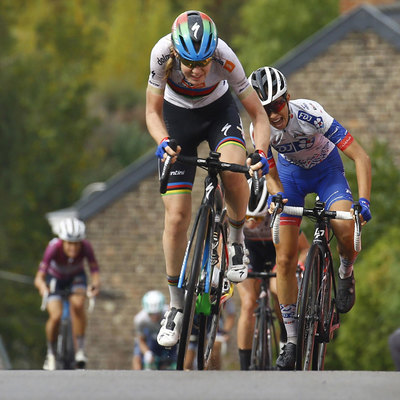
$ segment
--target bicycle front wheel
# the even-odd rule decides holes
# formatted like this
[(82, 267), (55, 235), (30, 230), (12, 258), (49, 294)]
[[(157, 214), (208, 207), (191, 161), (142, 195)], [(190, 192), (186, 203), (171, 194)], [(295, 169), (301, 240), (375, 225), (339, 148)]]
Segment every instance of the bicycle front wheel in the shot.
[(199, 277), (203, 261), (208, 257), (208, 251), (206, 255), (205, 253), (210, 214), (210, 209), (206, 207), (202, 207), (200, 211), (191, 236), (190, 244), (187, 249), (187, 262), (192, 264), (190, 270), (187, 269), (184, 283), (186, 294), (183, 315), (182, 328), (178, 347), (177, 366), (177, 370), (183, 370), (186, 352), (188, 346), (193, 325), (193, 320), (195, 312)]
[(210, 316), (200, 315), (200, 324), (198, 348), (198, 369), (209, 369), (212, 350), (214, 346), (220, 323), (221, 305), (221, 301), (224, 282), (224, 278), (228, 265), (227, 234), (227, 229), (226, 210), (223, 210), (222, 213), (217, 215), (216, 222), (212, 238), (212, 265), (213, 263), (212, 274), (214, 283), (211, 287), (211, 292), (210, 296), (211, 304), (211, 312)]
[(320, 287), (320, 281), (323, 262), (323, 256), (321, 250), (318, 245), (313, 244), (309, 251), (306, 261), (305, 271), (301, 287), (299, 292), (297, 308), (298, 325), (298, 329), (296, 363), (296, 369), (309, 370), (316, 367), (318, 353), (316, 337), (319, 319), (319, 312), (318, 299)]

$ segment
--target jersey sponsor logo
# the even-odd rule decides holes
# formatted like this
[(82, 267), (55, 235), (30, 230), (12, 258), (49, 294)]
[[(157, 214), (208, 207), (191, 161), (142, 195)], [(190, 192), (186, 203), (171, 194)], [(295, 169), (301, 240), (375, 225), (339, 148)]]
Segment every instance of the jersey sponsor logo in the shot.
[(162, 57), (157, 57), (157, 63), (161, 66), (165, 63), (167, 62), (170, 57), (170, 54), (164, 55), (163, 53)]
[(307, 138), (299, 139), (297, 143), (295, 143), (295, 147), (299, 150), (301, 150), (308, 149), (312, 147), (315, 141), (315, 138), (313, 137), (309, 138)]
[(171, 170), (170, 175), (179, 176), (184, 175), (185, 171), (181, 170), (175, 170), (177, 171), (172, 171)]
[(305, 121), (312, 125), (313, 125), (318, 129), (322, 129), (324, 126), (324, 122), (322, 118), (323, 117), (317, 117), (304, 111), (299, 111), (298, 114), (298, 119), (301, 120)]
[(221, 130), (222, 133), (223, 131), (224, 136), (227, 136), (228, 130), (231, 128), (232, 124), (231, 126), (228, 122)]
[(227, 70), (227, 71), (231, 73), (234, 69), (235, 68), (235, 64), (232, 62), (228, 60), (226, 60), (223, 66), (223, 68)]
[(191, 30), (193, 31), (195, 39), (199, 39), (197, 37), (198, 31), (200, 28), (200, 26), (197, 21), (192, 27)]
[(311, 148), (314, 145), (315, 139), (314, 137), (310, 137), (308, 138), (304, 138), (297, 140), (299, 141), (284, 144), (276, 145), (274, 145), (274, 148), (280, 153), (288, 153), (299, 152), (299, 151)]

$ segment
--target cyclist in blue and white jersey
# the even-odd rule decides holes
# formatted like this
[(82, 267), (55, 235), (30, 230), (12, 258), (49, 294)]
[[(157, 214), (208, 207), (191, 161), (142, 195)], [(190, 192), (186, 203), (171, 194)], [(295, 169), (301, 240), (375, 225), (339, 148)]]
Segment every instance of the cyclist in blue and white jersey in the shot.
[[(200, 142), (207, 141), (211, 150), (220, 152), (222, 161), (245, 164), (246, 150), (241, 119), (229, 87), (234, 91), (253, 121), (255, 143), (262, 156), (258, 167), (262, 166), (267, 174), (268, 165), (265, 155), (269, 145), (269, 123), (255, 92), (247, 80), (244, 70), (232, 49), (217, 36), (216, 26), (209, 16), (199, 11), (186, 11), (177, 17), (172, 26), (172, 33), (161, 38), (152, 49), (150, 61), (150, 73), (146, 95), (146, 121), (149, 132), (158, 145), (156, 154), (162, 162), (168, 154), (174, 156), (169, 184), (163, 199), (165, 210), (165, 224), (163, 236), (163, 244), (171, 307), (161, 328), (158, 340), (161, 345), (171, 346), (177, 343), (180, 333), (184, 300), (184, 290), (176, 288), (187, 241), (187, 232), (191, 217), (191, 193), (196, 167), (175, 162), (178, 152), (188, 156), (195, 156)], [(243, 232), (248, 192), (248, 186), (244, 175), (227, 172), (221, 174), (224, 187), (230, 226), (229, 241), (229, 256), (230, 260), (227, 276), (233, 283), (246, 279), (247, 271)], [(175, 152), (169, 145), (171, 137), (180, 145)]]
[(137, 370), (147, 370), (151, 369), (155, 370), (176, 369), (176, 346), (170, 348), (166, 348), (157, 344), (157, 336), (164, 313), (169, 309), (165, 302), (165, 297), (159, 290), (151, 290), (146, 292), (142, 299), (142, 310), (134, 316), (135, 341), (132, 362), (132, 369)]
[[(316, 192), (321, 200), (325, 202), (327, 209), (349, 211), (353, 206), (353, 196), (345, 176), (343, 164), (338, 149), (355, 162), (358, 186), (359, 201), (362, 208), (361, 215), (363, 224), (370, 220), (371, 165), (369, 156), (347, 130), (324, 110), (321, 105), (314, 101), (304, 99), (290, 100), (285, 77), (279, 70), (269, 67), (262, 67), (251, 73), (249, 80), (257, 93), (271, 124), (271, 146), (278, 152), (277, 169), (284, 188), (284, 197), (288, 199), (287, 205), (296, 206), (304, 206), (305, 195)], [(278, 369), (294, 369), (297, 334), (297, 322), (295, 318), (297, 291), (296, 271), (298, 234), (301, 218), (282, 214), (280, 232), (280, 244), (276, 246), (277, 258), (277, 286), (279, 302), (288, 336), (288, 341), (277, 361)], [(339, 312), (347, 313), (355, 303), (355, 284), (353, 268), (357, 255), (353, 247), (354, 221), (332, 220), (331, 225), (337, 240), (340, 259), (337, 305)]]

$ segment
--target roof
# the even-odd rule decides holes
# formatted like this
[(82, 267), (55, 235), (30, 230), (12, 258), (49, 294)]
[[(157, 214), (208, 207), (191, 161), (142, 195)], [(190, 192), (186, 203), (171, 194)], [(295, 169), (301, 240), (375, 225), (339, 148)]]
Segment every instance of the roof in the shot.
[[(300, 44), (274, 64), (287, 76), (304, 66), (325, 51), (332, 45), (339, 41), (351, 32), (360, 32), (371, 30), (400, 50), (400, 4), (395, 4), (377, 7), (365, 4), (338, 18)], [(53, 227), (62, 218), (69, 216), (75, 216), (84, 220), (89, 219), (126, 193), (136, 188), (142, 180), (156, 173), (157, 169), (157, 162), (153, 151), (136, 161), (106, 182), (102, 190), (83, 197), (74, 204), (68, 208), (48, 213), (46, 216)]]
[(115, 175), (101, 186), (96, 186), (101, 190), (97, 190), (89, 194), (83, 196), (75, 203), (71, 207), (47, 213), (46, 217), (49, 221), (50, 225), (54, 228), (61, 219), (71, 216), (77, 217), (83, 220), (87, 220), (102, 210), (128, 192), (134, 189), (146, 178), (155, 174), (158, 168), (157, 164), (157, 160), (153, 150), (152, 150)]
[(350, 32), (361, 32), (369, 30), (373, 31), (383, 39), (391, 44), (400, 50), (400, 6), (396, 4), (388, 6), (383, 6), (379, 8), (365, 4), (353, 10), (347, 14), (342, 15), (326, 26), (304, 41), (276, 62), (275, 66), (283, 72), (287, 76), (306, 65), (332, 45), (342, 39)]

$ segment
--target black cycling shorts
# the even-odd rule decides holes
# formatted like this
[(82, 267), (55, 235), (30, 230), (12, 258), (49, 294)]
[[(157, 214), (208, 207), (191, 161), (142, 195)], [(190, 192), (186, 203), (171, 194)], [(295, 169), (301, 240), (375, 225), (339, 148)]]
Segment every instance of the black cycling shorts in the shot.
[[(250, 262), (248, 267), (250, 272), (261, 272), (266, 270), (271, 271), (275, 265), (276, 261), (276, 255), (275, 248), (272, 241), (259, 241), (245, 240), (245, 246), (249, 252), (249, 256)], [(269, 269), (266, 266), (267, 261), (269, 265)]]
[[(207, 141), (211, 150), (218, 151), (224, 146), (228, 144), (233, 144), (241, 147), (245, 151), (246, 147), (241, 120), (238, 109), (231, 94), (228, 90), (223, 96), (214, 102), (202, 108), (188, 109), (176, 106), (164, 100), (163, 117), (170, 137), (175, 139), (177, 143), (182, 149), (180, 154), (188, 156), (197, 156), (197, 149), (201, 142)], [(184, 164), (177, 161), (172, 166), (166, 194), (191, 193), (196, 171), (196, 167)], [(159, 172), (161, 169), (161, 162), (159, 159)]]

